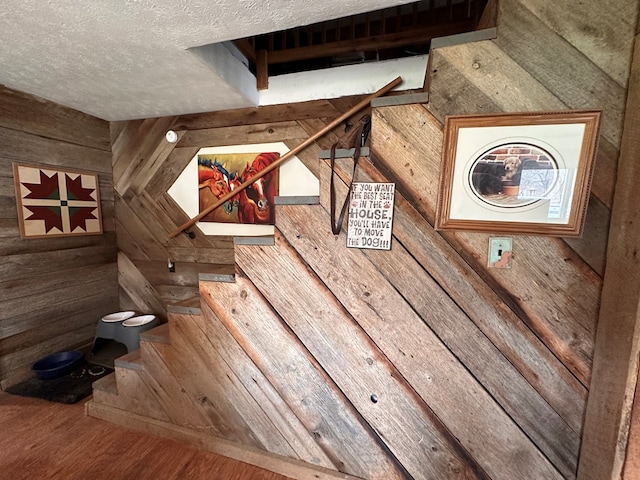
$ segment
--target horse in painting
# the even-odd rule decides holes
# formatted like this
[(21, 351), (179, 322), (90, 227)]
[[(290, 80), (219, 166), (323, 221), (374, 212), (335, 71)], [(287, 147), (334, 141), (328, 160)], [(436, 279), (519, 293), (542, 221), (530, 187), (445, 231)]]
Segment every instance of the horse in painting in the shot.
[[(238, 218), (240, 223), (249, 224), (273, 224), (275, 219), (274, 199), (277, 193), (277, 169), (270, 172), (258, 179), (233, 198), (238, 200)], [(251, 163), (247, 163), (240, 177), (243, 183), (249, 180), (255, 176), (265, 168), (279, 158), (279, 153), (273, 152), (259, 153)]]

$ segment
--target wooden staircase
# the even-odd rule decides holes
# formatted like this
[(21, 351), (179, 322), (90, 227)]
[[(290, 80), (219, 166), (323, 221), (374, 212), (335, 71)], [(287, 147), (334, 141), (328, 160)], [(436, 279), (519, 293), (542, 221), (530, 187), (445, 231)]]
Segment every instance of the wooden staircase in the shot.
[[(373, 107), (372, 159), (358, 167), (359, 181), (396, 180), (393, 253), (342, 248), (343, 238), (329, 233), (329, 165), (320, 162), (320, 205), (282, 205), (273, 246), (235, 246), (235, 282), (200, 281), (198, 314), (169, 308), (168, 323), (142, 334), (139, 350), (116, 360), (116, 373), (95, 383), (94, 399), (87, 404), (87, 414), (136, 429), (163, 435), (294, 478), (361, 478), (390, 480), (440, 478), (572, 478), (578, 453), (585, 392), (558, 357), (499, 297), (527, 273), (545, 275), (530, 267), (545, 252), (561, 278), (576, 278), (588, 271), (576, 262), (565, 262), (565, 248), (550, 248), (547, 239), (518, 239), (526, 245), (512, 271), (498, 273), (483, 268), (487, 236), (442, 236), (431, 227), (441, 148), (442, 124), (419, 103)], [(536, 298), (557, 293), (556, 309), (563, 308), (561, 287), (550, 289), (547, 282), (518, 283), (516, 290)], [(583, 281), (578, 313), (562, 313), (561, 318), (588, 318), (596, 287)], [(567, 347), (559, 351), (575, 371), (579, 353)], [(338, 162), (339, 178), (347, 181), (351, 171)], [(552, 344), (563, 345), (572, 339), (558, 332)], [(540, 324), (547, 318), (532, 311), (529, 318)], [(338, 197), (346, 196), (346, 184), (338, 182)]]
[(164, 421), (170, 421), (170, 416), (162, 406), (161, 402), (162, 394), (167, 393), (165, 389), (154, 388), (155, 383), (151, 374), (153, 367), (153, 358), (154, 344), (169, 345), (169, 324), (167, 323), (142, 333), (140, 337), (140, 349), (131, 352), (115, 360), (115, 372), (100, 379), (93, 384), (93, 401), (100, 404), (107, 405), (126, 411)]
[[(130, 428), (185, 442), (193, 446), (266, 469), (292, 478), (343, 479), (357, 479), (355, 477), (285, 456), (272, 453), (251, 433), (238, 424), (237, 413), (229, 410), (232, 406), (223, 398), (229, 391), (217, 382), (202, 376), (203, 366), (194, 364), (193, 359), (208, 356), (200, 350), (205, 344), (196, 345), (188, 336), (198, 329), (197, 324), (206, 321), (202, 316), (169, 311), (168, 322), (142, 333), (140, 337), (140, 348), (116, 359), (114, 363), (115, 371), (93, 383), (93, 396), (85, 406), (88, 415)], [(172, 333), (180, 338), (175, 345), (172, 341)], [(184, 342), (190, 342), (193, 350), (189, 349)], [(215, 354), (208, 358), (220, 360)]]

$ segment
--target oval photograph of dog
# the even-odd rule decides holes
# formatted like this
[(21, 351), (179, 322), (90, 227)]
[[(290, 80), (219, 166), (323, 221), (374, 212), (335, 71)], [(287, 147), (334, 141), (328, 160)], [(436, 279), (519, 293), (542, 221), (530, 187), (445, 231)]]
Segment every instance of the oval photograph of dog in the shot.
[(535, 145), (523, 143), (511, 143), (495, 147), (481, 154), (473, 163), (469, 172), (468, 182), (472, 192), (482, 201), (494, 206), (506, 208), (520, 207), (544, 200), (550, 200), (558, 189), (556, 188), (560, 179), (558, 166), (557, 162), (549, 152)]

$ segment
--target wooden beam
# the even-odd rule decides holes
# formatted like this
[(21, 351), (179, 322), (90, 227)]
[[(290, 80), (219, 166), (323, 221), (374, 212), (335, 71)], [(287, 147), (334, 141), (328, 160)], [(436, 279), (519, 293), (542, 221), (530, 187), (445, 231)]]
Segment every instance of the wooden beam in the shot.
[(477, 26), (478, 30), (482, 29), (493, 28), (497, 25), (498, 7), (498, 0), (488, 0), (487, 4), (484, 10), (481, 14), (481, 16)]
[(640, 400), (633, 397), (637, 386), (640, 349), (640, 226), (640, 212), (637, 208), (640, 188), (640, 137), (637, 127), (640, 121), (640, 34), (636, 39), (631, 69), (614, 200), (613, 205), (605, 271), (594, 356), (592, 378), (583, 433), (583, 438), (577, 480), (590, 480), (620, 479), (629, 450), (629, 429), (634, 403)]
[(263, 90), (268, 89), (268, 53), (266, 49), (261, 49), (256, 52), (256, 82), (258, 90)]
[(415, 29), (408, 29), (398, 33), (393, 33), (357, 40), (345, 40), (326, 43), (322, 45), (313, 45), (292, 49), (285, 49), (269, 52), (269, 64), (275, 64), (303, 60), (313, 58), (320, 58), (345, 53), (364, 51), (370, 51), (426, 43), (434, 38), (468, 32), (474, 28), (473, 20), (466, 20), (457, 23), (442, 25), (435, 25), (431, 27), (422, 27)]
[(256, 52), (249, 38), (239, 39), (234, 41), (233, 43), (248, 60), (255, 63), (256, 61)]

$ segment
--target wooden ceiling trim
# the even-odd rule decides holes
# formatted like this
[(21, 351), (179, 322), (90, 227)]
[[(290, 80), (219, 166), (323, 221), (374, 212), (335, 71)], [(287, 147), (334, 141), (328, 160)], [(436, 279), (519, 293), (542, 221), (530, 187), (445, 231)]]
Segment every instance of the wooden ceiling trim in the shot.
[(246, 108), (198, 114), (183, 115), (178, 117), (171, 128), (178, 130), (197, 130), (255, 124), (272, 123), (285, 120), (293, 121), (323, 117), (337, 117), (341, 112), (336, 109), (330, 100), (313, 100), (304, 102)]

